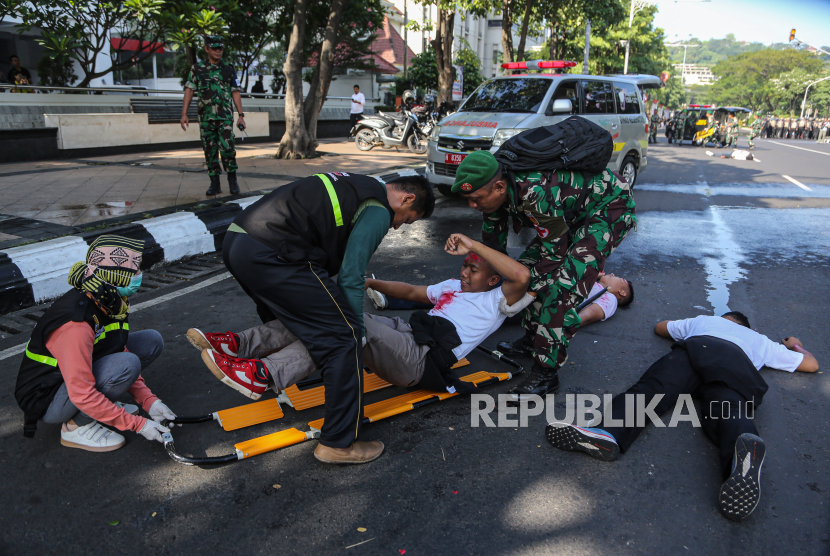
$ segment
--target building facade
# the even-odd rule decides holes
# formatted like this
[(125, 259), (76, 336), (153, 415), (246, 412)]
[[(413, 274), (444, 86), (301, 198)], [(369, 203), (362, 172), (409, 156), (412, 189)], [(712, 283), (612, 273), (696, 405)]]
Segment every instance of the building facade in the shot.
[(694, 65), (696, 64), (674, 64), (675, 71), (676, 75), (682, 76), (684, 85), (694, 85), (698, 84), (705, 85), (711, 85), (716, 79), (709, 67)]

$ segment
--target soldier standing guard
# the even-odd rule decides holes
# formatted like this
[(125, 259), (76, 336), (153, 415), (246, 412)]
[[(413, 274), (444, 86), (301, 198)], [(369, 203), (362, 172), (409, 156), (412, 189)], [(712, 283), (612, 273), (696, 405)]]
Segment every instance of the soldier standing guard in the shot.
[(205, 50), (208, 56), (208, 60), (194, 64), (186, 83), (181, 122), (182, 128), (186, 130), (189, 124), (187, 112), (195, 90), (199, 96), (198, 107), (200, 134), (211, 183), (206, 196), (221, 194), (219, 156), (228, 175), (228, 183), (231, 194), (239, 194), (239, 188), (236, 174), (237, 168), (233, 128), (233, 103), (236, 107), (239, 117), (238, 122), (240, 129), (244, 129), (245, 123), (235, 69), (230, 65), (222, 62), (223, 40), (221, 36), (206, 36), (205, 41)]
[(762, 119), (757, 116), (751, 127), (750, 133), (748, 137), (748, 141), (749, 149), (754, 149), (754, 144), (753, 139), (760, 135), (763, 123)]
[(648, 142), (657, 144), (657, 133), (661, 118), (658, 114), (657, 109), (654, 109), (651, 118), (650, 123), (651, 125), (649, 129), (649, 137)]

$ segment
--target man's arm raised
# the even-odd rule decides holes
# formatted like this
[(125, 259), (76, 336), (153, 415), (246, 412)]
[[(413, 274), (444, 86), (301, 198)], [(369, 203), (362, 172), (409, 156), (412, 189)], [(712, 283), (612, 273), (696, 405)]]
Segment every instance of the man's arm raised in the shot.
[(452, 234), (446, 243), (445, 251), (451, 254), (465, 256), (470, 253), (474, 253), (489, 263), (505, 280), (502, 289), (505, 299), (510, 306), (522, 299), (527, 290), (530, 279), (530, 270), (507, 255), (493, 249), (462, 234)]
[(427, 286), (417, 286), (402, 282), (385, 281), (373, 279), (366, 279), (365, 284), (365, 288), (371, 288), (389, 297), (404, 300), (429, 304), (431, 301), (427, 295)]

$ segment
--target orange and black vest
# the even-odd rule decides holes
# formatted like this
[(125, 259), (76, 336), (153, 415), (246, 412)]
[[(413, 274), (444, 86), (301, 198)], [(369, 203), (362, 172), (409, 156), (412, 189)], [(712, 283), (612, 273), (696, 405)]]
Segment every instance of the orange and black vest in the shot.
[(69, 322), (86, 322), (93, 330), (95, 335), (92, 358), (95, 361), (107, 355), (124, 351), (129, 333), (128, 318), (117, 320), (108, 317), (85, 293), (73, 288), (55, 301), (40, 319), (32, 332), (31, 338), (26, 347), (25, 354), (19, 370), (15, 391), (15, 397), (20, 407), (24, 412), (24, 435), (30, 438), (34, 436), (37, 426), (37, 421), (44, 415), (64, 380), (55, 355), (46, 350), (46, 339), (50, 333)]

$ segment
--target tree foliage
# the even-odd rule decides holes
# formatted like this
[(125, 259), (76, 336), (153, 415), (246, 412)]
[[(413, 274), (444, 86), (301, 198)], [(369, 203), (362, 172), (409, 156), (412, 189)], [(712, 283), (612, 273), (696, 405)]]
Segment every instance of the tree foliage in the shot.
[(457, 51), (454, 63), (462, 67), (463, 74), (463, 95), (470, 95), (485, 79), (481, 72), (482, 67), (481, 62), (476, 52), (472, 49), (467, 41), (462, 39), (462, 48)]
[[(819, 74), (828, 72), (822, 70), (824, 65), (820, 59), (803, 51), (766, 49), (737, 55), (717, 63), (711, 70), (719, 79), (711, 86), (714, 100), (720, 105), (734, 105), (743, 106), (755, 111), (793, 110), (793, 102), (799, 91), (802, 96), (808, 81), (817, 79)], [(782, 76), (788, 73), (789, 77), (781, 80)], [(790, 73), (797, 69), (802, 70), (794, 74)], [(805, 81), (809, 75), (815, 78)]]

